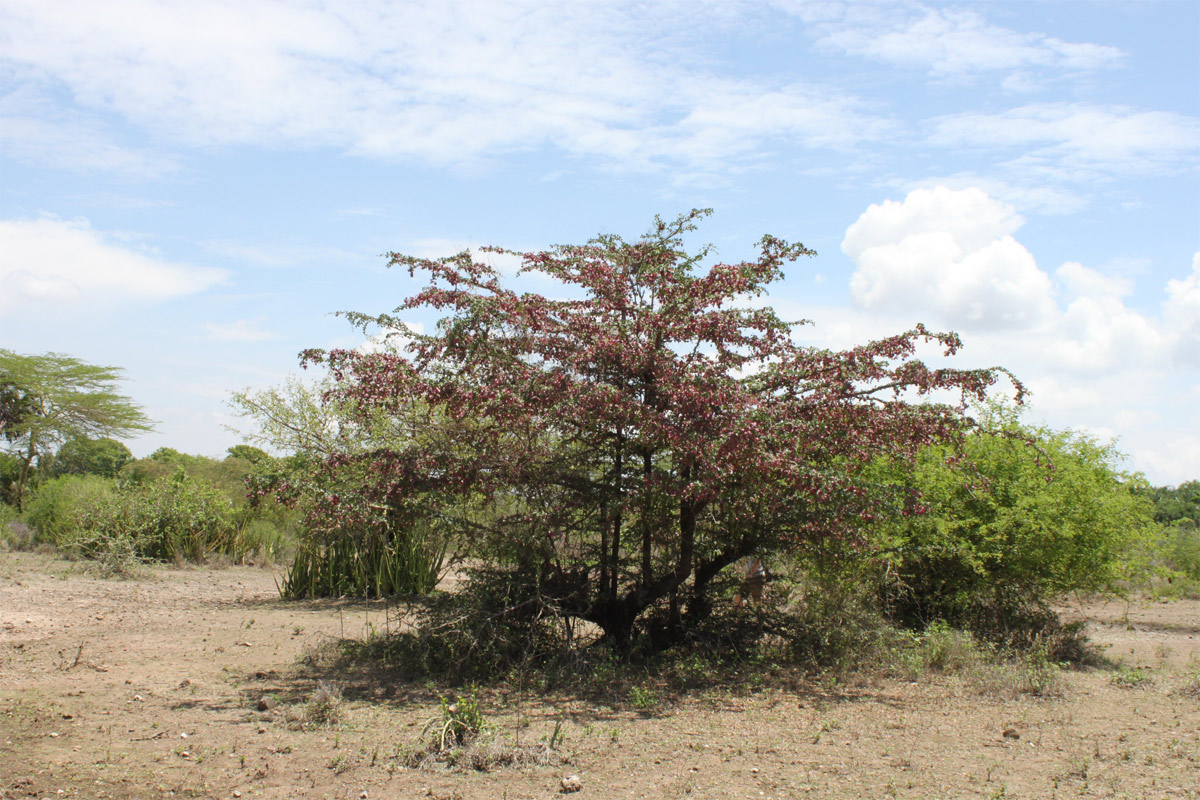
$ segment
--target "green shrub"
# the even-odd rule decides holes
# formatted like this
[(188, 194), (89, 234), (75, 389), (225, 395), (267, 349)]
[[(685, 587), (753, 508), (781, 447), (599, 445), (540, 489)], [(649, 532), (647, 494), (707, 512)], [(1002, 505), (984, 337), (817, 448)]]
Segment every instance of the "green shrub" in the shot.
[(257, 520), (237, 510), (225, 492), (211, 485), (179, 474), (171, 478), (121, 484), (95, 476), (64, 476), (42, 484), (29, 504), (26, 518), (38, 533), (38, 538), (75, 557), (176, 561), (202, 561), (212, 554), (221, 554), (239, 561), (250, 556), (277, 559), (287, 554), (292, 537), (269, 520)]
[(1154, 533), (1150, 502), (1139, 493), (1140, 481), (1116, 470), (1120, 455), (1112, 446), (1078, 434), (1018, 424), (1015, 411), (996, 405), (981, 412), (982, 430), (965, 438), (961, 455), (946, 447), (929, 447), (912, 467), (895, 464), (889, 478), (918, 492), (926, 513), (906, 515), (878, 526), (875, 546), (887, 567), (879, 584), (886, 613), (903, 625), (917, 630), (940, 618), (1005, 646), (1028, 647), (1057, 619), (1049, 604), (1066, 592), (1117, 592), (1129, 574), (1130, 559)]
[(112, 438), (91, 439), (80, 437), (76, 437), (67, 440), (54, 456), (51, 472), (56, 475), (82, 475), (87, 474), (110, 478), (115, 478), (126, 464), (132, 460), (132, 454), (124, 444)]
[(435, 752), (443, 752), (470, 744), (488, 730), (488, 724), (481, 709), (474, 690), (467, 696), (460, 695), (452, 702), (445, 695), (439, 700), (440, 714), (432, 719), (426, 725), (422, 736), (428, 737), (428, 747)]
[(239, 560), (250, 558), (260, 563), (275, 563), (293, 558), (296, 552), (296, 537), (292, 531), (282, 526), (275, 520), (252, 517), (240, 529), (234, 551), (240, 554)]
[(90, 535), (96, 511), (110, 506), (116, 500), (117, 484), (113, 480), (92, 475), (69, 475), (43, 482), (26, 506), (25, 520), (36, 529), (39, 541), (51, 544), (65, 552), (74, 551), (79, 540)]

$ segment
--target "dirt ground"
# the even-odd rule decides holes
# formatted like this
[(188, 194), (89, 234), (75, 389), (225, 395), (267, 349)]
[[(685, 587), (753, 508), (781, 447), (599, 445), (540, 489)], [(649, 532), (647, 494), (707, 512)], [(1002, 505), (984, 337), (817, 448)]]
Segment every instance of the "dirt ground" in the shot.
[(928, 676), (916, 682), (880, 679), (663, 697), (641, 712), (628, 703), (600, 705), (569, 698), (511, 700), (496, 691), (479, 696), (484, 711), (506, 739), (535, 745), (556, 736), (558, 762), (474, 772), (405, 767), (404, 754), (417, 744), (424, 722), (439, 712), (437, 693), (421, 687), (346, 684), (340, 724), (302, 728), (294, 720), (314, 692), (315, 675), (300, 662), (305, 653), (333, 637), (363, 637), (388, 625), (382, 603), (281, 603), (273, 571), (245, 566), (220, 570), (156, 568), (142, 580), (122, 581), (89, 577), (79, 566), (44, 555), (0, 552), (0, 797), (99, 798), (549, 798), (561, 795), (564, 775), (580, 777), (579, 798), (907, 798), (1200, 797), (1200, 602), (1090, 604), (1067, 612), (1087, 617), (1091, 635), (1113, 665), (1064, 673), (1058, 696), (994, 699), (958, 676)]

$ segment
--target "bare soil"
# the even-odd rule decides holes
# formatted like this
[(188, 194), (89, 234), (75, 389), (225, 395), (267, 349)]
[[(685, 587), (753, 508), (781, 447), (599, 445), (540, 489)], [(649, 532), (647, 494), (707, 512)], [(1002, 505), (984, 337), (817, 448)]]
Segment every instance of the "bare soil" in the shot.
[(336, 637), (365, 637), (390, 625), (383, 603), (279, 601), (273, 571), (250, 567), (211, 569), (156, 568), (137, 581), (92, 578), (77, 565), (45, 555), (0, 552), (0, 797), (101, 798), (547, 798), (561, 796), (565, 774), (580, 776), (580, 798), (907, 798), (1200, 797), (1200, 602), (1083, 604), (1065, 612), (1088, 619), (1089, 633), (1111, 664), (1062, 674), (1062, 692), (1050, 697), (991, 697), (960, 675), (929, 675), (916, 682), (869, 676), (840, 681), (775, 681), (759, 689), (713, 690), (677, 697), (664, 687), (649, 686), (641, 705), (489, 690), (479, 700), (504, 743), (547, 743), (558, 725), (557, 748), (541, 763), (479, 771), (412, 768), (405, 758), (418, 744), (424, 723), (438, 713), (438, 694), (427, 687), (373, 683), (356, 674), (346, 676), (340, 722), (305, 726), (303, 713), (321, 675), (302, 662), (306, 653)]

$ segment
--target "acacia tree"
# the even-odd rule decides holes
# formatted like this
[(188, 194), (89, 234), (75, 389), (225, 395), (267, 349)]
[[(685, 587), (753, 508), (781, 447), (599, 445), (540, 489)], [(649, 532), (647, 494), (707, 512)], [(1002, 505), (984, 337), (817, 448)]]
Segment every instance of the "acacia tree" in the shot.
[[(390, 315), (344, 314), (358, 326), (399, 329), (413, 340), (406, 352), (308, 351), (305, 362), (325, 362), (336, 382), (328, 401), (353, 404), (358, 413), (406, 417), (416, 403), (438, 411), (439, 431), (373, 451), (330, 458), (330, 470), (355, 464), (369, 475), (369, 495), (428, 509), (468, 495), (487, 503), (494, 513), (463, 524), (471, 540), (507, 552), (552, 612), (593, 622), (620, 648), (642, 633), (671, 636), (709, 613), (712, 583), (721, 570), (748, 554), (792, 547), (824, 537), (854, 537), (856, 525), (879, 510), (859, 479), (861, 468), (879, 454), (908, 457), (924, 445), (956, 436), (964, 426), (963, 403), (983, 396), (1002, 370), (931, 369), (913, 356), (919, 343), (933, 343), (950, 355), (961, 346), (957, 335), (916, 329), (841, 352), (797, 345), (792, 327), (768, 308), (747, 308), (745, 299), (763, 294), (787, 264), (813, 251), (765, 235), (757, 260), (704, 267), (710, 249), (686, 253), (682, 239), (708, 211), (693, 211), (670, 223), (657, 219), (649, 234), (632, 243), (607, 234), (582, 245), (519, 254), (525, 271), (539, 271), (584, 294), (581, 299), (557, 299), (507, 290), (496, 270), (465, 253), (435, 260), (390, 254), (390, 264), (429, 274), (431, 283)], [(419, 336), (396, 316), (424, 307), (445, 313), (436, 333)], [(957, 404), (929, 402), (931, 392), (954, 390)]]
[(22, 355), (0, 348), (0, 393), (4, 399), (3, 435), (7, 438), (9, 450), (20, 460), (20, 473), (14, 489), (16, 506), (21, 508), (34, 461), (53, 452), (67, 440), (78, 438), (119, 437), (152, 430), (152, 422), (132, 400), (115, 392), (115, 385), (123, 378), (123, 371), (116, 367), (92, 365), (64, 354)]

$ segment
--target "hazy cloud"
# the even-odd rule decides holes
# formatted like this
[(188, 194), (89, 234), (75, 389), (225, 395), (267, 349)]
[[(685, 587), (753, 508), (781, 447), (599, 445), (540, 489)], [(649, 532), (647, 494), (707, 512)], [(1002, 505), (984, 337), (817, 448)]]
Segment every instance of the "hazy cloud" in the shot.
[(217, 341), (236, 342), (256, 342), (282, 338), (280, 334), (265, 330), (260, 326), (265, 318), (260, 317), (252, 320), (239, 320), (228, 323), (207, 323), (203, 325), (209, 339)]
[[(88, 114), (114, 114), (161, 136), (196, 146), (236, 143), (330, 146), (371, 157), (420, 160), (443, 165), (470, 164), (501, 153), (553, 147), (569, 154), (600, 158), (610, 165), (643, 170), (667, 164), (701, 170), (725, 170), (758, 163), (754, 152), (777, 137), (812, 147), (839, 149), (882, 134), (889, 127), (853, 98), (803, 83), (723, 78), (691, 54), (689, 36), (707, 34), (689, 27), (674, 5), (583, 2), (555, 5), (531, 0), (391, 3), (380, 0), (307, 6), (262, 0), (256, 2), (119, 0), (102, 5), (68, 0), (56, 3), (7, 3), (0, 14), (0, 62), (45, 94), (65, 86)], [(20, 154), (28, 151), (38, 132), (19, 128), (11, 133)]]
[(1012, 171), (1027, 174), (1032, 170), (1056, 178), (1079, 179), (1111, 174), (1154, 174), (1196, 167), (1200, 160), (1200, 120), (1175, 113), (1069, 103), (1044, 103), (1024, 106), (999, 113), (969, 112), (937, 118), (929, 142), (937, 146), (990, 148), (1014, 154), (1006, 164)]
[(989, 23), (982, 15), (973, 10), (957, 8), (935, 8), (917, 3), (781, 3), (813, 26), (820, 44), (847, 53), (898, 66), (924, 70), (938, 79), (974, 76), (983, 73), (1010, 72), (1006, 85), (1013, 89), (1034, 89), (1041, 85), (1028, 70), (1079, 71), (1112, 67), (1121, 63), (1125, 54), (1117, 47), (1083, 42), (1069, 42), (1037, 32), (1021, 32)]
[(26, 303), (82, 304), (98, 301), (153, 303), (201, 291), (225, 281), (228, 274), (221, 270), (166, 262), (151, 254), (136, 251), (91, 228), (86, 220), (68, 220), (47, 217), (35, 220), (0, 220), (0, 308), (14, 308)]

